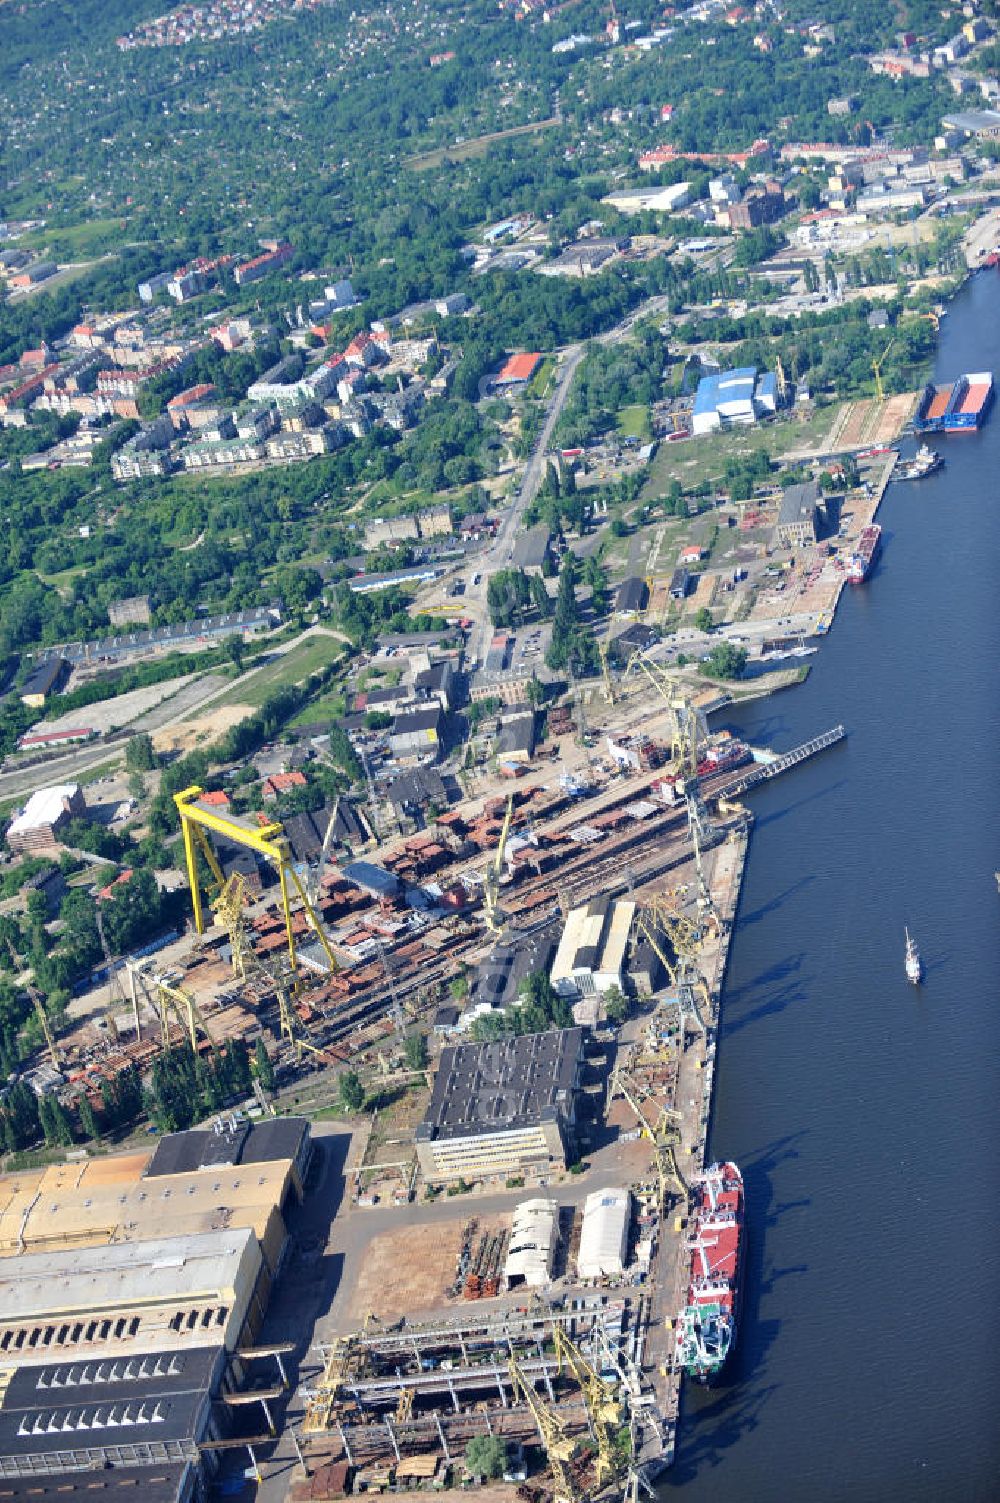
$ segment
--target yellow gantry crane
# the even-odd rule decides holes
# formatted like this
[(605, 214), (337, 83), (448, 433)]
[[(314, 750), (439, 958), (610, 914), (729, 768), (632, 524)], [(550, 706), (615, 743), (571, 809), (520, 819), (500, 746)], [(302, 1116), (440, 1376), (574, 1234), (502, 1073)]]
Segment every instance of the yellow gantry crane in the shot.
[(512, 1389), (515, 1399), (519, 1394), (527, 1406), (537, 1427), (553, 1478), (555, 1503), (577, 1503), (582, 1494), (569, 1466), (576, 1449), (576, 1442), (568, 1435), (566, 1424), (556, 1411), (539, 1396), (511, 1350), (508, 1365)]
[(163, 1049), (171, 1047), (170, 1027), (171, 1017), (177, 1023), (186, 1037), (193, 1052), (197, 1052), (199, 1032), (210, 1045), (213, 1039), (192, 994), (162, 974), (153, 972), (149, 961), (128, 959), (126, 963), (131, 982), (132, 1004), (137, 1019), (139, 1014), (139, 997), (140, 991), (159, 1019)]
[(600, 1376), (560, 1323), (556, 1323), (553, 1330), (559, 1373), (568, 1368), (580, 1386), (598, 1448), (596, 1467), (596, 1481), (599, 1488), (624, 1468), (619, 1449), (619, 1438), (625, 1409), (618, 1395), (617, 1387)]
[(499, 905), (500, 879), (513, 815), (514, 795), (509, 794), (500, 836), (495, 853), (484, 874), (484, 887), (483, 898), (484, 916), (487, 928), (493, 936), (498, 936), (503, 932), (505, 920)]
[(208, 837), (211, 832), (232, 843), (261, 855), (276, 868), (279, 879), (290, 963), (293, 972), (298, 974), (298, 961), (291, 910), (292, 888), (296, 893), (326, 955), (331, 971), (339, 970), (339, 964), (306, 889), (293, 863), (290, 846), (280, 822), (274, 821), (262, 826), (254, 825), (238, 816), (205, 807), (200, 801), (203, 790), (194, 785), (173, 796), (181, 822), (188, 878), (197, 933), (204, 933), (205, 921), (197, 859), (200, 853), (222, 893), (226, 886), (226, 880)]

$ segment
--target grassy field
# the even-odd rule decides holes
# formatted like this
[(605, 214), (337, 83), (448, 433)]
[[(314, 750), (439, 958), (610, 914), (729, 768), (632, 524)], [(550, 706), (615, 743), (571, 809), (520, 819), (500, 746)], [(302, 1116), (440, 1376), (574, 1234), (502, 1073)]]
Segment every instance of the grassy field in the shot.
[(345, 714), (345, 700), (343, 694), (337, 691), (331, 691), (324, 694), (304, 707), (291, 721), (292, 725), (310, 724), (328, 719), (332, 720)]
[(631, 405), (621, 409), (618, 413), (617, 418), (618, 430), (623, 438), (634, 438), (643, 443), (649, 442), (652, 438), (652, 432), (648, 408), (642, 405)]
[(544, 396), (550, 383), (555, 367), (555, 359), (548, 356), (542, 363), (529, 385), (529, 391), (532, 396), (540, 398)]
[(686, 489), (703, 482), (722, 479), (727, 459), (766, 449), (774, 460), (780, 461), (783, 455), (809, 447), (819, 442), (831, 431), (838, 411), (837, 407), (826, 407), (813, 412), (804, 420), (793, 419), (744, 428), (736, 428), (674, 443), (661, 443), (653, 460), (641, 498), (643, 503), (662, 497), (672, 479), (678, 479)]
[(417, 172), (439, 167), (446, 162), (457, 162), (485, 155), (493, 143), (508, 138), (541, 131), (559, 123), (555, 116), (546, 120), (510, 128), (408, 158), (405, 165)]
[(249, 677), (238, 680), (228, 692), (212, 703), (212, 709), (235, 704), (248, 704), (258, 708), (275, 690), (302, 682), (312, 673), (338, 658), (344, 651), (344, 644), (334, 639), (316, 635), (264, 666)]

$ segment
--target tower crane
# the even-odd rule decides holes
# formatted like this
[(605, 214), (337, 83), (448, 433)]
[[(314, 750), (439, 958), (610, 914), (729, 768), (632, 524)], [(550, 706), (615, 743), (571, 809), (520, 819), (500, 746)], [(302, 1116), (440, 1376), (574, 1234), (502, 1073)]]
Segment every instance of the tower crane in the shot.
[[(23, 986), (31, 1002), (40, 1026), (51, 1063), (57, 1071), (61, 1069), (61, 1058), (57, 1049), (51, 1027), (41, 995), (31, 982), (23, 982)], [(8, 939), (8, 949), (16, 971), (21, 971), (22, 964), (12, 945)]]
[(576, 1450), (575, 1442), (567, 1433), (566, 1425), (555, 1410), (541, 1398), (525, 1375), (511, 1347), (508, 1364), (513, 1395), (522, 1397), (536, 1424), (555, 1484), (554, 1493), (556, 1503), (579, 1503), (582, 1493), (573, 1476), (569, 1464)]
[(553, 1330), (559, 1373), (565, 1367), (570, 1371), (580, 1386), (598, 1448), (596, 1479), (599, 1488), (622, 1469), (618, 1451), (618, 1438), (623, 1419), (624, 1407), (613, 1384), (601, 1377), (567, 1333), (563, 1324), (555, 1323)]
[(639, 652), (630, 659), (626, 672), (626, 678), (636, 669), (644, 674), (668, 709), (671, 744), (671, 760), (678, 771), (692, 845), (698, 888), (698, 904), (717, 921), (717, 914), (705, 874), (702, 853), (705, 846), (715, 843), (717, 837), (701, 795), (698, 771), (700, 742), (707, 737), (707, 724), (704, 712), (693, 700), (687, 689), (657, 665), (649, 663)]
[[(108, 1004), (106, 1014), (106, 1020), (110, 1037), (117, 1043), (120, 1036), (120, 1031), (115, 1018), (115, 1002), (119, 1004), (119, 1012), (129, 1010), (129, 1003), (122, 986), (120, 976), (113, 963), (105, 933), (100, 902), (95, 904), (95, 921), (103, 955), (108, 972), (109, 984)], [(136, 1041), (141, 1038), (140, 1020), (137, 1006), (132, 1006)]]
[(498, 936), (503, 932), (505, 920), (499, 905), (500, 878), (513, 815), (514, 797), (511, 793), (507, 801), (507, 806), (499, 840), (495, 853), (484, 874), (484, 915), (488, 931), (494, 936)]
[(246, 883), (241, 873), (233, 873), (226, 881), (222, 889), (211, 905), (218, 921), (223, 925), (229, 936), (233, 974), (238, 979), (246, 981), (250, 956), (250, 942), (247, 934), (244, 913), (246, 898)]
[[(688, 1189), (677, 1163), (675, 1147), (681, 1137), (677, 1124), (681, 1114), (667, 1108), (645, 1087), (622, 1071), (618, 1073), (617, 1086), (636, 1118), (642, 1136), (650, 1142), (659, 1182), (661, 1208), (667, 1206), (669, 1189), (672, 1184), (682, 1198), (687, 1197)], [(649, 1104), (656, 1116), (651, 1123), (644, 1109)]]
[(872, 367), (875, 378), (876, 390), (879, 402), (884, 402), (885, 396), (881, 375), (883, 365), (896, 341), (893, 337), (880, 356), (872, 361)]

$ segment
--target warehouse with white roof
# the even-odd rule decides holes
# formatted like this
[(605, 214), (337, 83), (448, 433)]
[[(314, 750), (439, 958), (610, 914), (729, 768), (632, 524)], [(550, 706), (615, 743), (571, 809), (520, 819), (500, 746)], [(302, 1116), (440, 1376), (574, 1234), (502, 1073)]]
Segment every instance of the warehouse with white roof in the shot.
[(589, 1280), (622, 1275), (626, 1267), (631, 1214), (631, 1194), (625, 1188), (608, 1188), (591, 1193), (585, 1202), (581, 1235), (577, 1260), (577, 1272), (580, 1279)]
[(551, 984), (559, 995), (571, 999), (608, 991), (613, 986), (622, 987), (628, 941), (636, 907), (635, 902), (601, 897), (571, 911), (567, 918), (551, 973)]

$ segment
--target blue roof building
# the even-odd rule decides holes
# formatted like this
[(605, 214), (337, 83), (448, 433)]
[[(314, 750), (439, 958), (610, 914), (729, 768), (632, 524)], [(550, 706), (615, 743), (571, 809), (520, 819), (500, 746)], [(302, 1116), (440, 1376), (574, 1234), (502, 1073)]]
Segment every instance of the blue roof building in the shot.
[(756, 420), (757, 412), (754, 397), (757, 373), (755, 367), (746, 367), (704, 377), (699, 381), (692, 416), (692, 431), (694, 435), (703, 434), (733, 423), (751, 424)]

